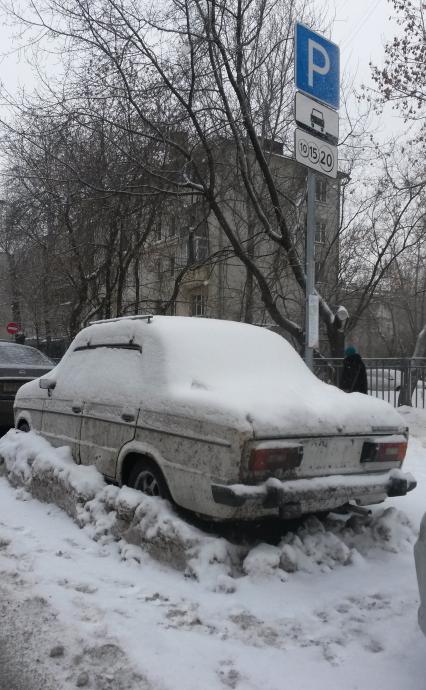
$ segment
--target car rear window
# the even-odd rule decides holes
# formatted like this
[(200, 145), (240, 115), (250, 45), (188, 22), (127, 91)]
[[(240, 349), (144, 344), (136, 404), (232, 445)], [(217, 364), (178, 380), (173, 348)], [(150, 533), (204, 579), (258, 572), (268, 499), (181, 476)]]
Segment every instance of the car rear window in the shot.
[(19, 366), (26, 365), (54, 366), (50, 359), (41, 352), (34, 348), (27, 346), (16, 344), (5, 344), (0, 346), (0, 365), (15, 365)]

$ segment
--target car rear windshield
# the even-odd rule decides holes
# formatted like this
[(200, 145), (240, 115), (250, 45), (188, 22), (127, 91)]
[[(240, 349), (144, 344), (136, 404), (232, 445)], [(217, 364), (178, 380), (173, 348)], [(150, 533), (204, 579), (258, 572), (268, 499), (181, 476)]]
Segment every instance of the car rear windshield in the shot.
[(28, 365), (41, 366), (53, 366), (53, 364), (48, 357), (38, 350), (32, 347), (16, 344), (4, 344), (0, 346), (0, 365), (12, 365), (23, 366)]

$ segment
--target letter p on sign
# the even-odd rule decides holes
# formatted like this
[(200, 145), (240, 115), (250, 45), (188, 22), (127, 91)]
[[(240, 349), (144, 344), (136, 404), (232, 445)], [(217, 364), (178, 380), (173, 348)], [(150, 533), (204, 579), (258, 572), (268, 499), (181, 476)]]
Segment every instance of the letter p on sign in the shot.
[[(322, 45), (312, 39), (308, 39), (308, 84), (312, 89), (314, 86), (314, 73), (316, 72), (321, 75), (327, 75), (330, 70), (330, 59), (328, 53)], [(320, 54), (322, 57), (322, 64), (315, 63), (315, 52)]]
[(330, 106), (336, 110), (339, 108), (340, 71), (340, 52), (338, 46), (302, 24), (296, 22), (295, 29), (295, 86), (308, 95)]

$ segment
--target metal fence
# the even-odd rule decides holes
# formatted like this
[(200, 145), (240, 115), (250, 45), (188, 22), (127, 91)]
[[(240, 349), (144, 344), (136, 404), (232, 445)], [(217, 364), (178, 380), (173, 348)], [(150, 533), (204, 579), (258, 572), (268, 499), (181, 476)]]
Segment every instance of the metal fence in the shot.
[[(414, 360), (407, 358), (363, 358), (367, 370), (368, 390), (369, 395), (381, 398), (395, 406), (409, 404), (424, 409), (426, 405), (426, 358), (418, 358)], [(314, 360), (314, 372), (322, 381), (338, 386), (341, 378), (343, 359), (331, 358), (323, 358)]]

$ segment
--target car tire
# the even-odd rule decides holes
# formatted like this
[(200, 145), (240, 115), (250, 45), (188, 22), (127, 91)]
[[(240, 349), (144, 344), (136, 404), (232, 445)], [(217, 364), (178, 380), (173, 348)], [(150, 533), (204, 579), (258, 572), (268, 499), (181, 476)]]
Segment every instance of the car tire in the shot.
[(30, 431), (30, 427), (28, 423), (25, 421), (23, 421), (19, 423), (18, 429), (21, 431), (26, 433)]
[(171, 496), (167, 484), (161, 471), (155, 463), (149, 460), (140, 459), (135, 461), (129, 473), (127, 480), (127, 485), (138, 490), (147, 495), (155, 497), (159, 497), (164, 499), (171, 500)]

